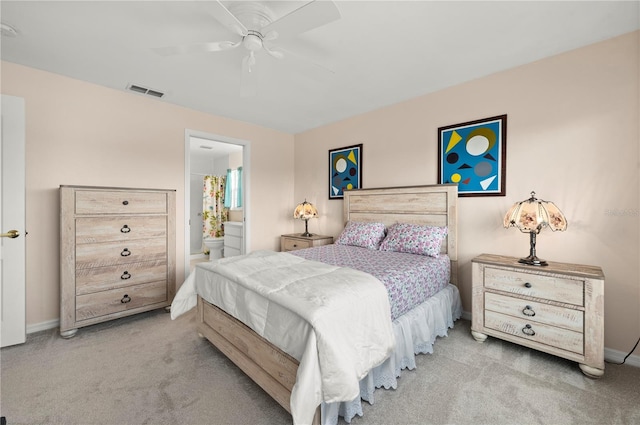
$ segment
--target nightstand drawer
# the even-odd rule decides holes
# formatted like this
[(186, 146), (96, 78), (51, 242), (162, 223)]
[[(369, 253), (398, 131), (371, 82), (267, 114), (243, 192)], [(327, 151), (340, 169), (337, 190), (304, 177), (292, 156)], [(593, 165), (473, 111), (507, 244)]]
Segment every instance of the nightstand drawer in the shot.
[(582, 355), (584, 352), (584, 338), (582, 333), (534, 322), (529, 320), (517, 318), (487, 310), (485, 311), (484, 324), (485, 328), (492, 329), (507, 334), (515, 336), (527, 341), (538, 343), (568, 351)]
[(285, 238), (282, 242), (283, 251), (289, 251), (301, 249), (308, 248), (313, 246), (313, 240), (291, 239)]
[(582, 306), (584, 305), (584, 281), (565, 278), (547, 275), (534, 274), (496, 268), (487, 266), (484, 271), (484, 286), (487, 288), (517, 294), (545, 299)]
[(485, 292), (485, 309), (529, 321), (567, 329), (576, 332), (583, 332), (584, 324), (584, 313), (579, 310), (574, 310), (529, 300), (516, 298), (494, 293)]

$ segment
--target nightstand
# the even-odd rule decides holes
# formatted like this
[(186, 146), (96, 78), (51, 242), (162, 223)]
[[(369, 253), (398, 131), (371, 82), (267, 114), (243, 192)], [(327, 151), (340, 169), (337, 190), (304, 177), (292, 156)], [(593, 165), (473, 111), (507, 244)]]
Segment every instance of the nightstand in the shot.
[(302, 236), (299, 234), (289, 234), (281, 235), (281, 251), (283, 252), (319, 246), (331, 244), (333, 243), (333, 237), (329, 236), (315, 234), (309, 237)]
[(583, 373), (592, 378), (600, 378), (604, 373), (604, 275), (600, 267), (593, 266), (551, 262), (545, 267), (524, 265), (518, 262), (517, 258), (505, 256), (482, 254), (472, 260), (472, 335), (479, 342), (483, 342), (488, 335), (574, 361), (578, 362)]

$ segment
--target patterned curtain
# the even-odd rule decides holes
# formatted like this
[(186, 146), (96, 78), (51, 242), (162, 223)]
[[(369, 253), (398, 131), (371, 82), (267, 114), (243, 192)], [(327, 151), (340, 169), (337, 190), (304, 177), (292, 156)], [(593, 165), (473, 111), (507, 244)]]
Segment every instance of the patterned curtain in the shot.
[[(204, 176), (203, 204), (203, 238), (209, 237), (219, 237), (224, 235), (222, 223), (228, 220), (228, 209), (224, 207), (224, 203), (226, 180), (226, 176)], [(206, 254), (208, 250), (203, 242), (203, 249)]]

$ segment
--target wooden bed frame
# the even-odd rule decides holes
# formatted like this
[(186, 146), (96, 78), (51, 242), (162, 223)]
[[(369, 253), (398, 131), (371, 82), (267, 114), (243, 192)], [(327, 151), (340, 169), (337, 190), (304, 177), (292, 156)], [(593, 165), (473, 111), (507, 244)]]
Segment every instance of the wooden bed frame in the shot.
[[(369, 189), (362, 189), (344, 192), (344, 222), (353, 221), (383, 222), (388, 226), (396, 222), (400, 222), (448, 227), (448, 237), (443, 243), (441, 252), (448, 254), (451, 260), (451, 283), (457, 285), (457, 186), (449, 184), (408, 187)], [(296, 380), (298, 361), (267, 341), (241, 322), (198, 296), (197, 309), (198, 333), (206, 338), (270, 395), (275, 400), (291, 414), (290, 401), (291, 391)], [(313, 425), (320, 424), (320, 407), (317, 408)]]

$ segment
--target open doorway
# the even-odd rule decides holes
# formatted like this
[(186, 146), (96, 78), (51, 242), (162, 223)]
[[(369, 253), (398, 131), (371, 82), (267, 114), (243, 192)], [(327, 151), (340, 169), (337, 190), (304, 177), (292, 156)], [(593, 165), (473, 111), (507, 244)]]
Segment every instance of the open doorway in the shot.
[[(250, 174), (249, 159), (249, 142), (222, 136), (187, 130), (185, 134), (185, 279), (196, 262), (208, 260), (208, 256), (205, 252), (207, 248), (203, 245), (203, 181), (206, 176), (226, 176), (227, 170), (242, 170), (242, 177), (239, 193), (241, 197), (236, 200), (239, 206), (234, 204), (226, 209), (226, 219), (242, 227), (244, 235), (248, 235), (249, 219), (248, 214), (249, 187), (248, 183)], [(248, 237), (243, 237), (241, 251), (247, 253)]]

